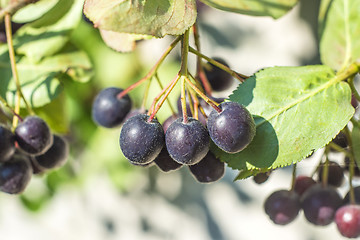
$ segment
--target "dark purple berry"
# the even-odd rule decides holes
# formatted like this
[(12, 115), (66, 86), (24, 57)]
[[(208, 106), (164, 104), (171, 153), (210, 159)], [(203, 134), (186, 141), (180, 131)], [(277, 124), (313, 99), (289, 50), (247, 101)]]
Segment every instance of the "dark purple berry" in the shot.
[(333, 221), (335, 214), (336, 210), (340, 207), (342, 202), (342, 198), (336, 190), (336, 189), (330, 186), (323, 187), (321, 184), (316, 184), (309, 188), (303, 195), (301, 199), (302, 206), (306, 219), (311, 223), (317, 225), (324, 226), (329, 224)]
[(130, 97), (126, 95), (121, 98), (116, 97), (123, 91), (123, 89), (112, 87), (102, 90), (96, 97), (92, 106), (92, 116), (94, 121), (99, 125), (108, 128), (116, 127), (122, 123), (128, 113), (130, 112), (132, 104)]
[[(338, 134), (338, 135), (331, 141), (337, 145), (342, 148), (346, 148), (348, 147), (348, 143), (346, 135), (343, 131), (340, 131)], [(333, 147), (332, 149), (331, 147), (330, 149), (334, 151)]]
[(358, 205), (345, 205), (340, 208), (336, 211), (335, 220), (337, 227), (342, 236), (349, 238), (356, 238), (360, 236), (360, 206)]
[(161, 151), (160, 153), (154, 161), (157, 166), (164, 172), (167, 172), (179, 169), (182, 165), (172, 159), (169, 154), (165, 146)]
[[(232, 76), (228, 73), (221, 69), (210, 63), (207, 63), (204, 67), (205, 73), (208, 80), (211, 86), (214, 91), (221, 91), (225, 90), (231, 86), (233, 82)], [(216, 61), (228, 67), (230, 66), (223, 59), (219, 58), (212, 58)]]
[(35, 160), (40, 168), (51, 169), (60, 167), (64, 165), (68, 157), (69, 153), (69, 147), (68, 143), (65, 139), (60, 136), (54, 134), (53, 137), (53, 143), (52, 145), (44, 154), (36, 156)]
[(18, 194), (24, 191), (31, 178), (32, 174), (32, 169), (30, 164), (26, 156), (18, 154), (14, 154), (12, 158), (8, 161), (0, 164), (0, 190), (7, 193), (12, 194)]
[(209, 116), (207, 124), (208, 130), (211, 138), (216, 145), (220, 148), (226, 152), (231, 153), (235, 153), (239, 152), (248, 146), (255, 136), (256, 130), (255, 122), (250, 113), (245, 107), (235, 102), (225, 102), (219, 105), (221, 111), (219, 114), (217, 111), (213, 110)]
[(166, 119), (163, 123), (162, 125), (163, 127), (164, 132), (166, 132), (166, 131), (171, 124), (177, 119), (178, 119), (178, 116), (172, 115)]
[(151, 122), (148, 122), (149, 116), (145, 114), (140, 114), (132, 117), (125, 122), (121, 130), (120, 138), (119, 140), (121, 149), (124, 155), (128, 160), (134, 164), (138, 164), (142, 165), (147, 164), (153, 161), (159, 154), (164, 145), (164, 133), (163, 129), (161, 125), (156, 119), (152, 119)]
[[(328, 170), (328, 176), (327, 183), (331, 185), (336, 187), (340, 187), (342, 184), (344, 179), (344, 175), (342, 167), (337, 163), (332, 161), (329, 161)], [(323, 177), (324, 164), (319, 167), (318, 174), (319, 182), (321, 182)]]
[(199, 162), (196, 164), (189, 166), (189, 168), (192, 174), (196, 179), (198, 181), (202, 183), (207, 183), (214, 182), (220, 179), (224, 176), (225, 168), (224, 162), (220, 161), (213, 153), (209, 151), (205, 157)]
[(49, 149), (53, 142), (53, 136), (48, 126), (45, 121), (40, 118), (36, 116), (29, 116), (24, 119), (24, 121), (19, 123), (15, 130), (15, 139), (18, 145), (21, 150), (28, 154), (35, 155), (39, 155), (45, 153)]
[(280, 190), (271, 194), (266, 200), (264, 204), (264, 208), (266, 213), (275, 224), (281, 225), (285, 225), (291, 222), (296, 218), (298, 214), (300, 209), (301, 209), (300, 204), (299, 196), (295, 192), (286, 190)]
[[(356, 204), (360, 204), (360, 186), (358, 186), (353, 188), (354, 193), (355, 201)], [(345, 196), (343, 200), (343, 205), (351, 204), (350, 203), (350, 190)]]
[(264, 172), (256, 174), (258, 175), (253, 176), (253, 181), (257, 184), (261, 184), (267, 181), (271, 173), (271, 171), (267, 172)]
[(172, 158), (176, 161), (181, 164), (192, 165), (197, 163), (204, 158), (207, 153), (209, 149), (210, 140), (209, 135), (204, 126), (197, 120), (193, 118), (188, 118), (188, 122), (184, 123), (182, 118), (179, 118), (170, 125), (166, 132), (165, 136), (166, 146), (169, 153)]
[(294, 187), (294, 191), (300, 196), (302, 196), (304, 192), (312, 186), (316, 184), (316, 181), (312, 178), (308, 176), (301, 175), (297, 177), (296, 178)]
[(14, 135), (9, 129), (2, 125), (0, 125), (0, 162), (4, 162), (10, 159), (10, 157), (14, 154), (15, 150), (15, 137)]

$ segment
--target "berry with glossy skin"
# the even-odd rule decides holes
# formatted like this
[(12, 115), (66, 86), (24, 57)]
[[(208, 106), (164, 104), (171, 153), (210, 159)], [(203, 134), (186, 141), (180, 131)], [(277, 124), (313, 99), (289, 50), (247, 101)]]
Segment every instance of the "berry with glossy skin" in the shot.
[(32, 174), (32, 169), (30, 164), (26, 156), (19, 154), (14, 154), (12, 158), (8, 161), (0, 164), (0, 190), (7, 193), (12, 194), (18, 194), (24, 191), (31, 178)]
[(342, 202), (342, 198), (336, 190), (336, 189), (330, 186), (323, 187), (321, 184), (316, 184), (309, 188), (303, 195), (301, 199), (301, 203), (306, 219), (310, 222), (316, 225), (324, 226), (329, 224), (333, 221), (335, 214), (336, 210), (340, 207)]
[(340, 208), (336, 211), (335, 218), (335, 222), (339, 231), (344, 237), (351, 238), (356, 238), (360, 236), (360, 206), (358, 205), (345, 205)]
[(220, 179), (224, 176), (225, 168), (224, 162), (220, 161), (213, 153), (209, 151), (207, 154), (199, 163), (189, 166), (189, 168), (192, 174), (195, 178), (196, 180), (202, 183), (209, 183), (214, 182)]
[(171, 171), (176, 170), (183, 166), (183, 165), (173, 160), (170, 156), (165, 146), (161, 151), (160, 153), (154, 161), (157, 166), (164, 172), (168, 172)]
[(122, 123), (128, 113), (130, 112), (132, 104), (130, 97), (126, 95), (119, 99), (117, 96), (119, 94), (124, 90), (120, 88), (111, 87), (102, 90), (96, 97), (92, 106), (92, 117), (95, 122), (99, 125), (108, 128), (116, 127)]
[(4, 162), (10, 159), (10, 157), (14, 154), (15, 150), (15, 137), (14, 135), (9, 129), (2, 125), (0, 125), (0, 162)]
[(19, 123), (15, 130), (15, 139), (18, 145), (21, 150), (28, 154), (35, 155), (39, 155), (45, 153), (51, 146), (53, 142), (53, 136), (46, 122), (42, 119), (36, 116), (27, 116), (23, 122)]
[(179, 118), (171, 124), (167, 130), (165, 136), (166, 146), (169, 153), (172, 158), (176, 161), (181, 164), (192, 165), (197, 163), (204, 158), (207, 153), (209, 149), (210, 139), (208, 133), (202, 124), (197, 120), (193, 118), (188, 118), (188, 122), (184, 123), (182, 118)]
[(43, 154), (35, 157), (35, 160), (40, 168), (51, 169), (60, 167), (64, 165), (68, 157), (69, 153), (69, 147), (68, 143), (65, 139), (60, 136), (54, 134), (53, 137), (53, 143), (51, 147)]
[[(328, 176), (327, 183), (331, 185), (336, 187), (340, 187), (342, 184), (344, 179), (344, 175), (342, 167), (337, 163), (332, 161), (329, 161), (328, 170)], [(319, 182), (323, 181), (322, 180), (323, 175), (324, 165), (322, 165), (319, 167), (318, 174)]]
[(264, 172), (256, 174), (258, 175), (253, 176), (253, 181), (257, 184), (261, 184), (267, 181), (271, 173), (271, 171), (267, 172)]
[(312, 178), (308, 176), (300, 175), (298, 176), (297, 176), (295, 180), (294, 191), (300, 196), (302, 196), (304, 192), (312, 186), (316, 184), (316, 181)]
[(255, 122), (250, 113), (245, 107), (235, 102), (225, 102), (219, 105), (219, 107), (222, 110), (219, 114), (217, 111), (213, 110), (209, 116), (207, 123), (208, 130), (211, 138), (216, 145), (220, 148), (226, 152), (231, 153), (235, 153), (239, 152), (248, 146), (255, 136), (256, 130)]
[[(221, 91), (225, 90), (231, 86), (233, 82), (232, 76), (228, 73), (221, 69), (210, 63), (208, 63), (204, 66), (204, 70), (207, 78), (211, 86), (214, 91)], [(221, 63), (226, 66), (229, 67), (229, 65), (223, 59), (214, 57), (214, 60)]]
[(281, 225), (285, 225), (293, 221), (297, 216), (301, 208), (300, 203), (299, 197), (296, 192), (285, 190), (280, 190), (271, 194), (266, 200), (264, 204), (264, 208), (266, 213), (275, 224)]
[(131, 162), (135, 164), (142, 165), (147, 164), (153, 161), (159, 154), (164, 145), (164, 133), (163, 129), (161, 125), (156, 119), (152, 119), (152, 121), (148, 123), (149, 116), (145, 114), (139, 114), (132, 117), (125, 122), (121, 130), (119, 142), (120, 142), (120, 147), (125, 157)]

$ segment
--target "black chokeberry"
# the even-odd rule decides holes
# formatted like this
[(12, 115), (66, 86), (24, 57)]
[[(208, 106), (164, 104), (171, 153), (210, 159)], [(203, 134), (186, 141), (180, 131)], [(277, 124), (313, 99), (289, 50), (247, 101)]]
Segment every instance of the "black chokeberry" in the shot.
[(351, 238), (356, 238), (360, 236), (360, 205), (356, 205), (350, 204), (352, 205), (347, 205), (343, 206), (336, 211), (335, 218), (335, 222), (339, 231), (344, 237)]
[(302, 175), (300, 175), (296, 177), (294, 187), (294, 191), (300, 196), (302, 196), (304, 192), (305, 192), (312, 186), (316, 184), (316, 181), (312, 178), (308, 176)]
[(47, 169), (51, 169), (60, 167), (64, 165), (68, 157), (69, 153), (69, 146), (67, 141), (62, 137), (58, 135), (54, 134), (53, 137), (53, 143), (52, 145), (44, 154), (36, 156), (35, 159), (39, 167)]
[[(214, 65), (210, 63), (207, 63), (204, 67), (205, 73), (208, 80), (211, 86), (214, 91), (220, 91), (225, 90), (231, 86), (233, 82), (232, 76), (228, 73)], [(221, 58), (219, 58), (215, 57), (214, 60), (228, 67), (230, 66)]]
[(32, 174), (32, 169), (27, 157), (21, 154), (14, 154), (11, 159), (6, 162), (0, 164), (0, 190), (7, 193), (12, 194), (18, 194), (24, 191), (31, 178)]
[(209, 151), (205, 157), (199, 162), (196, 164), (188, 166), (192, 174), (195, 178), (196, 180), (202, 183), (207, 183), (214, 182), (220, 179), (224, 176), (225, 168), (224, 162), (217, 158), (216, 157), (213, 153)]
[(193, 118), (188, 118), (188, 122), (183, 122), (183, 118), (179, 118), (171, 124), (167, 130), (165, 135), (166, 145), (168, 151), (171, 157), (176, 161), (181, 164), (192, 165), (197, 163), (204, 158), (207, 153), (209, 149), (210, 140), (209, 135), (204, 126), (197, 120)]
[(92, 106), (92, 116), (94, 121), (99, 125), (108, 128), (116, 127), (122, 123), (126, 116), (131, 110), (132, 102), (128, 94), (118, 99), (118, 95), (124, 90), (120, 88), (111, 87), (103, 89), (96, 97)]
[(131, 162), (135, 164), (142, 165), (147, 164), (153, 161), (159, 154), (164, 145), (164, 133), (163, 129), (161, 125), (155, 118), (148, 122), (149, 116), (145, 114), (139, 114), (132, 117), (125, 122), (121, 130), (119, 142), (120, 142), (120, 147), (125, 157)]
[(9, 129), (2, 125), (0, 125), (0, 162), (4, 162), (8, 160), (14, 154), (15, 150), (15, 137), (14, 135)]
[[(331, 185), (336, 187), (340, 187), (342, 184), (344, 179), (344, 175), (343, 168), (337, 163), (333, 161), (329, 161), (328, 168), (328, 176), (327, 183)], [(318, 179), (320, 183), (322, 181), (324, 168), (325, 167), (323, 163), (319, 168), (318, 173)]]
[(340, 207), (342, 203), (342, 199), (341, 197), (334, 187), (330, 186), (323, 186), (320, 184), (316, 184), (309, 188), (303, 195), (301, 199), (302, 208), (304, 212), (306, 219), (311, 223), (315, 225), (325, 226), (329, 224), (333, 221), (335, 214), (336, 210)]
[(173, 160), (170, 156), (165, 146), (161, 151), (160, 154), (156, 157), (154, 161), (155, 163), (158, 167), (160, 169), (164, 172), (168, 172), (171, 171), (176, 170), (182, 167), (183, 165)]
[(210, 136), (214, 143), (220, 148), (226, 152), (231, 153), (235, 153), (239, 152), (248, 146), (255, 136), (256, 130), (255, 122), (250, 113), (245, 107), (235, 102), (225, 102), (219, 105), (221, 111), (220, 113), (215, 110), (211, 112), (208, 118), (207, 125)]
[(293, 221), (297, 216), (301, 207), (299, 198), (298, 194), (293, 191), (283, 190), (279, 190), (274, 192), (265, 200), (264, 207), (266, 213), (275, 224), (281, 225), (285, 225)]
[(46, 122), (42, 119), (36, 116), (28, 116), (23, 121), (19, 123), (15, 130), (15, 139), (18, 145), (21, 150), (28, 154), (35, 155), (39, 155), (45, 153), (51, 146), (53, 142), (53, 136)]

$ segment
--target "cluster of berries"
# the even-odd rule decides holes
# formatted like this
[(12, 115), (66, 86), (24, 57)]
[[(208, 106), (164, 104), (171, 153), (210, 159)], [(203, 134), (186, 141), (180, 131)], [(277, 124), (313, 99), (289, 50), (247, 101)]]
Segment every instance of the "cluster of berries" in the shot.
[(28, 116), (16, 126), (14, 133), (4, 125), (0, 125), (0, 190), (10, 194), (18, 194), (24, 191), (31, 178), (32, 174), (40, 174), (52, 169), (60, 167), (66, 162), (69, 151), (69, 147), (67, 141), (62, 137), (51, 133), (51, 132), (46, 122), (42, 119), (36, 116)]
[[(342, 168), (337, 162), (329, 161), (320, 165), (317, 169), (317, 180), (310, 176), (300, 175), (295, 178), (292, 190), (279, 190), (274, 192), (265, 200), (264, 207), (266, 213), (275, 224), (285, 225), (293, 221), (302, 209), (307, 221), (318, 226), (325, 226), (335, 222), (339, 231), (344, 237), (351, 238), (356, 238), (360, 236), (360, 186), (353, 188), (354, 195), (354, 199), (350, 201), (351, 189), (343, 198), (337, 189), (344, 183), (344, 172), (349, 171), (349, 162), (345, 159), (345, 164)], [(258, 174), (254, 178), (255, 183), (264, 183), (268, 178), (271, 172)], [(347, 147), (341, 132), (333, 141), (343, 147)]]
[[(179, 115), (172, 115), (161, 125), (156, 118), (138, 109), (131, 111), (132, 102), (129, 96), (122, 94), (124, 90), (120, 88), (111, 87), (102, 90), (96, 97), (92, 109), (92, 118), (98, 125), (109, 128), (118, 126), (123, 123), (120, 135), (120, 147), (124, 155), (132, 164), (142, 166), (156, 165), (165, 172), (177, 169), (184, 165), (188, 166), (190, 170), (199, 182), (212, 182), (221, 178), (224, 173), (224, 165), (209, 149), (211, 140), (222, 150), (229, 153), (236, 153), (244, 149), (252, 140), (257, 130), (254, 121), (248, 110), (243, 106), (235, 102), (225, 102), (221, 99), (211, 98), (219, 104), (214, 110), (203, 99), (199, 101), (203, 111), (197, 118), (192, 117), (190, 102), (186, 97), (187, 116), (183, 117), (180, 97), (178, 103)], [(231, 76), (224, 71), (211, 64), (204, 65), (207, 78), (213, 90), (220, 91), (229, 87), (232, 82)], [(223, 60), (216, 59), (223, 64), (227, 64)]]

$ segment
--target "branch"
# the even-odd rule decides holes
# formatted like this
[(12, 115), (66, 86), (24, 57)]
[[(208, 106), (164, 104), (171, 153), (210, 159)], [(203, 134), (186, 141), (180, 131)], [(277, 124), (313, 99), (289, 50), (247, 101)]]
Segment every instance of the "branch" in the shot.
[(11, 15), (15, 14), (18, 10), (24, 7), (29, 4), (34, 3), (40, 1), (38, 0), (12, 0), (9, 5), (2, 9), (0, 9), (0, 22), (1, 24), (4, 20), (4, 18), (7, 13)]

